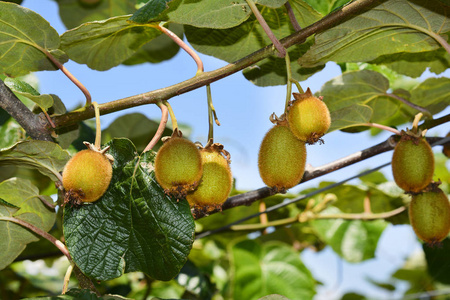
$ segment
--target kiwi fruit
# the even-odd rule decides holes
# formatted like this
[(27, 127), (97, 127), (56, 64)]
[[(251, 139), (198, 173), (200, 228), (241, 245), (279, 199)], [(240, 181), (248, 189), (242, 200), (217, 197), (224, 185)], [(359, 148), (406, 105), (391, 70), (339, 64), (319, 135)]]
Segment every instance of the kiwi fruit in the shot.
[(432, 245), (440, 242), (447, 236), (450, 230), (450, 204), (449, 200), (443, 191), (437, 187), (433, 189), (419, 194), (412, 195), (412, 199), (409, 208), (409, 214), (410, 222), (417, 236), (425, 242)]
[(408, 193), (419, 193), (431, 183), (434, 171), (434, 156), (431, 147), (424, 137), (417, 137), (410, 135), (405, 132), (402, 132), (400, 140), (395, 147), (392, 158), (392, 171), (394, 179), (397, 185)]
[(277, 192), (284, 192), (288, 189), (293, 187), (300, 182), (304, 173), (306, 161), (306, 146), (304, 142), (296, 138), (284, 121), (271, 128), (264, 137), (260, 147), (258, 159), (258, 166), (260, 175), (263, 181), (267, 186), (271, 187)]
[(93, 147), (90, 149), (82, 150), (77, 153), (68, 161), (63, 170), (62, 179), (63, 186), (66, 192), (65, 203), (69, 202), (73, 205), (79, 205), (85, 202), (93, 202), (99, 199), (107, 190), (112, 178), (112, 157), (104, 153), (107, 149), (107, 148), (100, 151), (95, 150)]
[(322, 141), (321, 138), (329, 129), (331, 122), (330, 113), (326, 104), (321, 99), (314, 97), (309, 88), (304, 94), (293, 93), (295, 100), (290, 103), (287, 114), (287, 119), (292, 133), (299, 139), (309, 144), (313, 144), (318, 141)]
[(188, 194), (186, 198), (191, 206), (197, 207), (208, 211), (216, 208), (220, 208), (222, 204), (228, 197), (232, 188), (233, 179), (230, 167), (230, 162), (229, 153), (223, 149), (223, 145), (216, 143), (201, 150), (201, 154), (203, 165), (203, 174), (199, 185), (196, 190)]
[(194, 190), (199, 183), (203, 173), (202, 159), (198, 147), (191, 141), (182, 137), (172, 136), (166, 140), (157, 153), (154, 164), (156, 180), (165, 191), (168, 194), (172, 195), (178, 199), (185, 198), (187, 192)]

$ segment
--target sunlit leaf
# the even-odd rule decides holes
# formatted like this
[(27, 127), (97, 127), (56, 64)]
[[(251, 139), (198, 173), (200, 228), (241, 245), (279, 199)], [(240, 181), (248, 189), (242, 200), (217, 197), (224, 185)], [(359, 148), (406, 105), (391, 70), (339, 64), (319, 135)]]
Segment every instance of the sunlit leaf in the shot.
[[(18, 178), (11, 178), (0, 183), (0, 198), (3, 200), (0, 205), (0, 241), (0, 270), (4, 269), (8, 265), (24, 250), (27, 244), (39, 240), (37, 236), (29, 230), (22, 226), (12, 222), (1, 219), (7, 217), (13, 217), (29, 223), (42, 230), (49, 231), (55, 222), (55, 213), (43, 204), (39, 197), (39, 191), (30, 181)], [(50, 197), (45, 197), (47, 201), (52, 202)], [(8, 202), (7, 206), (4, 202)]]
[(92, 69), (104, 71), (120, 64), (137, 52), (140, 47), (161, 34), (159, 30), (154, 27), (127, 22), (128, 16), (120, 16), (101, 21), (86, 23), (74, 29), (65, 32), (61, 37), (61, 47), (69, 56), (73, 60), (82, 64), (86, 64)]
[(35, 90), (32, 86), (25, 82), (18, 79), (6, 78), (4, 82), (12, 91), (30, 99), (33, 101), (43, 109), (47, 109), (52, 106), (54, 101), (52, 96), (48, 94), (41, 94)]
[(274, 242), (262, 245), (255, 241), (251, 240), (246, 240), (236, 244), (231, 247), (233, 270), (234, 270), (233, 287), (233, 291), (234, 299), (242, 299), (255, 300), (270, 294), (282, 294), (291, 299), (312, 299), (315, 294), (315, 282), (310, 272), (303, 264), (297, 252), (284, 244)]
[(58, 32), (43, 18), (38, 14), (24, 7), (11, 3), (0, 1), (0, 73), (4, 73), (11, 77), (15, 77), (27, 74), (32, 71), (47, 70), (57, 70), (55, 66), (43, 52), (47, 51), (53, 54), (62, 64), (68, 60), (62, 52), (58, 50), (60, 41)]
[(106, 280), (118, 277), (126, 272), (141, 271), (158, 280), (170, 280), (176, 276), (186, 261), (194, 240), (194, 221), (187, 201), (183, 200), (177, 201), (168, 197), (154, 179), (153, 166), (154, 154), (151, 150), (139, 157), (134, 146), (128, 139), (117, 139), (112, 141), (109, 152), (115, 159), (113, 167), (113, 176), (110, 186), (104, 195), (96, 202), (76, 208), (66, 204), (64, 211), (64, 234), (67, 246), (75, 263), (87, 276), (100, 280)]
[(62, 21), (67, 28), (71, 29), (85, 23), (94, 21), (107, 19), (113, 17), (131, 14), (136, 11), (136, 0), (118, 0), (98, 1), (98, 3), (94, 5), (85, 5), (79, 0), (58, 0), (59, 12)]
[[(354, 220), (345, 220), (339, 219), (319, 219), (311, 221), (311, 225), (316, 231), (321, 239), (325, 242), (340, 256), (344, 259), (350, 262), (360, 262), (374, 257), (378, 241), (381, 235), (388, 223), (383, 220), (368, 221)], [(342, 213), (337, 207), (329, 207), (320, 214), (331, 215)]]
[(70, 158), (69, 154), (57, 144), (45, 141), (28, 140), (19, 142), (11, 147), (2, 149), (0, 151), (0, 165), (8, 164), (17, 165), (23, 167), (34, 168), (54, 181), (58, 181), (58, 175), (63, 169), (66, 163)]
[(330, 132), (350, 127), (362, 125), (370, 121), (373, 111), (369, 106), (357, 104), (355, 104), (330, 112), (331, 118), (331, 124), (328, 132)]
[(392, 0), (383, 2), (367, 11), (323, 32), (316, 35), (316, 44), (304, 55), (298, 60), (303, 67), (314, 67), (329, 61), (342, 62), (354, 62), (371, 61), (383, 55), (399, 53), (418, 53), (439, 49), (440, 45), (433, 36), (447, 33), (450, 29), (450, 22), (447, 17), (450, 13), (450, 7), (437, 0), (425, 1)]

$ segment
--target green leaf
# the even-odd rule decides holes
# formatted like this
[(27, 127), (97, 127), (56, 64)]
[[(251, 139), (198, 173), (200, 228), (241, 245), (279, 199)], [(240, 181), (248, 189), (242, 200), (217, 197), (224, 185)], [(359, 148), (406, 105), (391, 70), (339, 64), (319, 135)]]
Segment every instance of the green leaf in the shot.
[(269, 294), (282, 294), (287, 297), (293, 299), (312, 299), (315, 294), (315, 281), (308, 269), (303, 265), (298, 253), (291, 248), (281, 243), (268, 243), (263, 245), (253, 240), (246, 240), (236, 244), (231, 247), (232, 259), (232, 264), (234, 272), (234, 277), (232, 282), (233, 288), (233, 299), (258, 299)]
[(401, 53), (418, 53), (435, 50), (441, 47), (432, 35), (441, 35), (450, 31), (450, 23), (447, 17), (450, 13), (450, 7), (437, 0), (423, 1), (392, 0), (383, 2), (375, 7), (336, 26), (316, 35), (316, 44), (303, 56), (298, 61), (304, 67), (314, 67), (330, 61), (340, 62), (354, 62), (371, 61), (382, 55)]
[(161, 13), (170, 8), (169, 4), (170, 5), (174, 6), (174, 5), (178, 6), (180, 4), (181, 0), (149, 0), (148, 2), (132, 15), (129, 19), (130, 21), (141, 24), (150, 22), (158, 18), (161, 14)]
[[(323, 219), (321, 220), (315, 220), (311, 221), (311, 225), (316, 231), (320, 238), (325, 242), (340, 256), (347, 261), (355, 263), (370, 259), (374, 257), (378, 241), (387, 224), (384, 220), (367, 221), (355, 220), (331, 219), (327, 220)], [(320, 214), (324, 215), (331, 214), (340, 214), (341, 212), (337, 207), (329, 207)]]
[[(439, 113), (445, 109), (450, 105), (450, 79), (445, 77), (439, 78), (429, 78), (414, 88), (411, 92), (411, 96), (410, 101), (417, 105), (424, 107), (428, 110), (433, 114)], [(413, 114), (417, 113), (414, 109), (409, 108), (410, 113)]]
[[(200, 1), (178, 0), (153, 0), (148, 2), (133, 15), (129, 20), (138, 23), (145, 23), (153, 21), (168, 21), (191, 26), (207, 28), (222, 29), (230, 28), (239, 25), (246, 20), (252, 12), (250, 8), (245, 0), (227, 1), (205, 0)], [(272, 8), (278, 8), (284, 4), (287, 0), (257, 0), (256, 3)]]
[(334, 10), (344, 5), (349, 2), (351, 1), (347, 0), (305, 0), (306, 2), (319, 12), (324, 15), (328, 14)]
[[(126, 136), (135, 146), (138, 153), (142, 152), (156, 132), (160, 123), (149, 119), (145, 115), (138, 113), (132, 113), (125, 115), (119, 117), (110, 124), (109, 127), (102, 131), (102, 144), (104, 144), (112, 139)], [(163, 131), (163, 136), (171, 135), (172, 131), (167, 128)], [(159, 149), (162, 143), (158, 141), (157, 147), (152, 148), (155, 150)]]
[[(123, 62), (123, 64), (128, 65), (132, 65), (144, 63), (144, 62), (157, 63), (173, 58), (178, 52), (180, 48), (171, 38), (164, 34), (162, 34), (141, 47), (134, 55)], [(171, 31), (177, 35), (182, 40), (184, 35), (184, 30), (182, 25), (173, 23), (170, 23), (168, 27)]]
[(87, 64), (90, 68), (101, 71), (107, 70), (122, 63), (138, 51), (140, 47), (161, 34), (159, 30), (150, 26), (127, 22), (128, 16), (120, 16), (101, 21), (86, 23), (76, 28), (65, 32), (61, 37), (61, 47), (69, 56), (73, 60), (81, 64)]
[[(9, 265), (25, 248), (28, 243), (34, 242), (39, 240), (36, 235), (21, 225), (7, 221), (1, 219), (5, 217), (13, 217), (31, 224), (47, 232), (51, 229), (55, 221), (55, 213), (47, 208), (39, 198), (39, 191), (36, 187), (32, 185), (30, 181), (18, 178), (11, 178), (0, 183), (0, 198), (9, 204), (7, 205), (0, 203), (0, 241), (0, 270)], [(46, 197), (47, 202), (50, 198)]]
[(70, 29), (78, 26), (84, 23), (107, 19), (113, 17), (131, 14), (136, 11), (136, 0), (115, 0), (101, 1), (96, 5), (83, 5), (80, 0), (58, 0), (59, 12), (61, 19), (66, 27)]
[(194, 240), (194, 222), (187, 201), (183, 200), (179, 202), (168, 197), (154, 179), (153, 164), (155, 154), (151, 151), (145, 153), (141, 156), (137, 155), (134, 145), (128, 139), (116, 139), (111, 142), (109, 152), (115, 159), (113, 167), (113, 177), (109, 188), (103, 196), (96, 202), (76, 208), (65, 205), (63, 227), (67, 246), (74, 261), (77, 265), (87, 276), (100, 280), (107, 280), (121, 276), (125, 272), (141, 271), (158, 280), (169, 280), (176, 276), (186, 261)]
[(55, 66), (47, 57), (43, 52), (47, 51), (51, 52), (56, 51), (55, 55), (61, 63), (67, 62), (67, 58), (58, 50), (60, 41), (58, 33), (46, 20), (36, 13), (28, 9), (13, 3), (4, 2), (0, 2), (0, 73), (4, 73), (11, 77), (15, 77), (27, 74), (32, 71), (49, 70), (57, 70)]
[(46, 94), (39, 94), (32, 86), (25, 82), (18, 79), (11, 78), (7, 77), (3, 82), (14, 92), (28, 98), (34, 102), (44, 110), (48, 109), (53, 105), (54, 101), (52, 95)]
[(434, 279), (444, 284), (450, 284), (450, 259), (448, 254), (450, 250), (450, 238), (446, 237), (440, 244), (436, 246), (430, 246), (426, 244), (423, 244), (423, 248), (425, 255), (427, 263), (428, 274)]
[(281, 295), (275, 294), (271, 294), (273, 295), (268, 295), (263, 297), (257, 300), (289, 300), (289, 299)]
[[(11, 146), (17, 142), (25, 137), (25, 132), (21, 126), (11, 117), (2, 122), (0, 119), (0, 136), (2, 137), (0, 140), (0, 149), (6, 148)], [(1, 113), (4, 110), (0, 110), (0, 115)]]
[[(205, 54), (213, 56), (231, 63), (240, 59), (272, 43), (263, 30), (254, 16), (252, 14), (247, 20), (238, 26), (227, 29), (198, 28), (190, 26), (185, 26), (185, 31), (186, 37), (191, 45), (198, 51)], [(246, 78), (256, 84), (262, 86), (286, 84), (286, 63), (284, 59), (276, 58), (269, 58), (243, 71)], [(292, 34), (294, 31), (287, 15), (284, 7), (273, 9), (266, 7), (262, 7), (260, 11), (269, 26), (278, 39)], [(303, 80), (320, 70), (323, 66), (312, 68), (299, 68), (296, 59), (305, 53), (312, 43), (312, 38), (305, 43), (290, 48), (289, 52), (294, 79), (299, 80)], [(302, 27), (309, 25), (321, 18), (321, 15), (314, 11), (311, 7), (301, 0), (295, 0), (290, 2), (297, 19)]]
[(330, 112), (331, 118), (331, 124), (328, 133), (336, 130), (340, 130), (345, 128), (362, 125), (370, 121), (373, 111), (369, 106), (357, 104), (355, 104)]
[(54, 181), (57, 181), (59, 174), (63, 169), (66, 163), (70, 158), (69, 154), (57, 144), (45, 141), (28, 140), (19, 142), (11, 147), (0, 150), (0, 165), (8, 164), (17, 165), (23, 167), (34, 168)]

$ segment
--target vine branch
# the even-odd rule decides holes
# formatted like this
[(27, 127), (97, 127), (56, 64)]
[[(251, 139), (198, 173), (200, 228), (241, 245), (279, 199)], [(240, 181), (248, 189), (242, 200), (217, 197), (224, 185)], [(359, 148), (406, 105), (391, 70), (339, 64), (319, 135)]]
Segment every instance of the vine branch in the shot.
[[(241, 59), (216, 70), (199, 74), (193, 78), (168, 87), (136, 95), (124, 98), (99, 105), (100, 114), (107, 114), (133, 107), (163, 101), (199, 88), (238, 72), (262, 60), (271, 56), (276, 55), (276, 50), (271, 44)], [(294, 45), (301, 43), (313, 34), (323, 31), (340, 23), (356, 14), (363, 12), (379, 1), (376, 0), (357, 0), (326, 16), (320, 20), (301, 30), (291, 35), (280, 40), (280, 42), (286, 49)], [(52, 118), (57, 128), (75, 124), (81, 121), (94, 117), (94, 111), (92, 107), (85, 108), (54, 117)]]

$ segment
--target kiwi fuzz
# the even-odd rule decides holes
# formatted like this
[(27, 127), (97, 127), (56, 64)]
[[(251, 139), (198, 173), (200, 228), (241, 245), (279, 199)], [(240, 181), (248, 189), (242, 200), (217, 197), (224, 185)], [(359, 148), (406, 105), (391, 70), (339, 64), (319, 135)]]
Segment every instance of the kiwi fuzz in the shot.
[(434, 172), (434, 155), (431, 147), (424, 137), (416, 137), (403, 133), (400, 140), (395, 147), (392, 158), (392, 171), (394, 180), (399, 187), (409, 193), (419, 193), (431, 183)]
[(409, 214), (410, 222), (417, 236), (426, 243), (433, 245), (438, 243), (444, 239), (448, 234), (450, 230), (450, 203), (446, 195), (441, 189), (436, 188), (433, 190), (418, 194), (412, 196), (409, 208)]
[(273, 188), (277, 192), (283, 192), (299, 184), (303, 176), (306, 162), (306, 146), (304, 142), (295, 137), (287, 125), (276, 125), (269, 130), (262, 141), (259, 152), (258, 161), (258, 167), (261, 178), (266, 185)]
[(76, 205), (85, 202), (93, 202), (99, 199), (105, 193), (108, 188), (112, 178), (112, 166), (111, 161), (106, 155), (99, 151), (95, 151), (90, 149), (86, 149), (79, 152), (72, 157), (65, 166), (62, 174), (63, 182), (63, 186), (66, 192), (66, 201), (69, 201)]
[(327, 106), (321, 99), (314, 97), (309, 88), (304, 94), (293, 93), (295, 100), (292, 101), (288, 109), (287, 118), (292, 133), (299, 139), (309, 144), (313, 144), (321, 140), (321, 138), (328, 130), (331, 124), (331, 117)]
[(199, 149), (194, 143), (187, 139), (174, 136), (165, 141), (164, 143), (157, 153), (154, 166), (155, 168), (155, 176), (157, 181), (165, 191), (167, 193), (180, 199), (185, 197), (188, 192), (194, 190), (199, 183), (202, 176), (203, 170), (202, 160)]
[(212, 146), (201, 150), (201, 154), (203, 163), (203, 175), (200, 184), (196, 190), (190, 193), (186, 197), (190, 205), (203, 210), (208, 211), (220, 208), (222, 204), (228, 197), (232, 189), (233, 179), (228, 159), (224, 157), (221, 151)]

